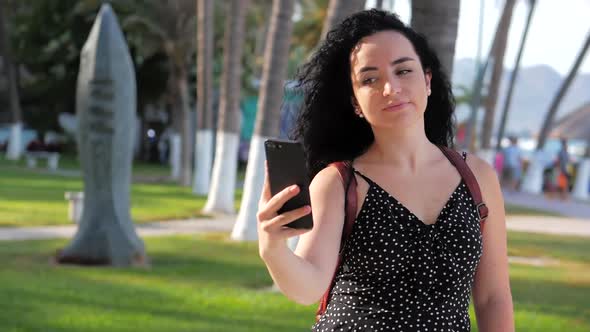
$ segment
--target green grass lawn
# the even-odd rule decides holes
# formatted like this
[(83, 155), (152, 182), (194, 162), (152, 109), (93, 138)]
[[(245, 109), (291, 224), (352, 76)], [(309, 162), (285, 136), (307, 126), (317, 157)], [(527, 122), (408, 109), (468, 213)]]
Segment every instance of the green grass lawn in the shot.
[[(65, 191), (81, 191), (83, 187), (81, 176), (67, 176), (49, 173), (41, 168), (32, 170), (25, 167), (22, 160), (18, 163), (0, 159), (0, 226), (30, 226), (71, 224), (67, 217), (68, 204), (64, 197)], [(142, 163), (136, 163), (133, 167), (133, 174), (137, 180), (132, 182), (131, 191), (131, 214), (134, 221), (139, 223), (160, 220), (165, 220), (203, 216), (200, 212), (206, 201), (206, 197), (193, 195), (190, 188), (181, 186), (165, 178), (169, 175), (169, 169), (165, 166)], [(78, 164), (73, 157), (65, 157), (63, 170), (77, 170)], [(241, 188), (236, 192), (236, 206), (238, 206), (241, 196)]]
[[(45, 331), (65, 332), (82, 331), (140, 331), (145, 332), (208, 331), (307, 331), (313, 322), (315, 306), (303, 306), (292, 303), (280, 294), (267, 291), (272, 282), (258, 257), (256, 243), (231, 243), (223, 235), (209, 234), (197, 236), (178, 236), (146, 239), (146, 247), (153, 266), (149, 269), (85, 268), (70, 266), (51, 266), (48, 262), (51, 253), (66, 244), (65, 240), (8, 242), (0, 242), (0, 260), (3, 264), (0, 280), (0, 322), (1, 331), (20, 332)], [(535, 235), (524, 233), (509, 233), (510, 254), (548, 257), (559, 260), (559, 265), (542, 267), (511, 264), (511, 282), (514, 300), (517, 331), (562, 331), (575, 332), (590, 331), (590, 259), (586, 253), (590, 252), (590, 242), (583, 238)]]
[[(0, 155), (0, 226), (14, 226), (18, 227), (31, 226), (72, 224), (67, 218), (68, 203), (64, 198), (65, 191), (81, 191), (83, 187), (81, 176), (68, 176), (49, 173), (41, 167), (33, 170), (25, 168), (24, 160), (17, 162), (7, 161)], [(137, 162), (133, 164), (133, 172), (134, 180), (131, 187), (131, 214), (134, 221), (139, 223), (152, 221), (196, 217), (202, 216), (200, 212), (206, 201), (206, 197), (193, 195), (190, 188), (182, 187), (168, 179), (170, 171), (168, 167), (162, 165)], [(548, 215), (556, 215), (547, 212), (515, 206), (507, 205), (507, 214)], [(79, 162), (72, 156), (66, 155), (60, 159), (60, 169), (71, 172), (79, 171)], [(241, 188), (237, 188), (235, 205), (238, 211), (242, 193)], [(242, 166), (238, 172), (238, 180), (243, 182), (245, 170)]]

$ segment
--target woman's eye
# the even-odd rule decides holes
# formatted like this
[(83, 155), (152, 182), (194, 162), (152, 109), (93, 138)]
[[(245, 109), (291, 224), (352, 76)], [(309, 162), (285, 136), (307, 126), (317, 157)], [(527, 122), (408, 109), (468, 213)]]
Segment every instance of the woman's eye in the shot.
[(401, 70), (396, 73), (399, 75), (405, 75), (411, 72), (411, 70), (405, 69)]
[(375, 82), (377, 80), (374, 78), (369, 78), (362, 80), (362, 84), (365, 85), (371, 84)]

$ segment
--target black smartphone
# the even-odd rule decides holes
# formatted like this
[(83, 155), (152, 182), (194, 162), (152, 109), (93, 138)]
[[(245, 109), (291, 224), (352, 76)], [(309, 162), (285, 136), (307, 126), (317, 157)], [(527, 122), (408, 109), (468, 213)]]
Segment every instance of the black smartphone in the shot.
[[(269, 182), (272, 195), (275, 195), (287, 187), (295, 184), (299, 186), (300, 190), (299, 194), (287, 201), (278, 212), (283, 213), (306, 205), (310, 205), (309, 186), (309, 179), (303, 149), (300, 143), (295, 141), (278, 139), (267, 139), (265, 142), (265, 149), (268, 168)], [(309, 214), (286, 225), (292, 228), (298, 228), (311, 229), (313, 226), (312, 216), (310, 212)]]

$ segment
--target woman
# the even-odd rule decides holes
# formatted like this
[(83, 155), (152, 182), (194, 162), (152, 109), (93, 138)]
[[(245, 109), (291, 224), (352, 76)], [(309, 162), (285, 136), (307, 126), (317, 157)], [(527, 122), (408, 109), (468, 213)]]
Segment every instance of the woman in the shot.
[[(509, 284), (503, 199), (495, 171), (477, 156), (469, 155), (466, 160), (480, 186), (484, 201), (490, 209), (483, 234), (480, 229), (475, 206), (460, 175), (437, 146), (450, 146), (452, 138), (454, 104), (450, 86), (437, 58), (423, 37), (402, 23), (395, 15), (377, 10), (369, 10), (352, 15), (329, 33), (311, 60), (300, 70), (299, 79), (305, 98), (295, 137), (303, 142), (313, 178), (310, 188), (312, 212), (309, 205), (277, 216), (277, 210), (300, 190), (295, 185), (272, 197), (267, 182), (259, 204), (258, 225), (260, 254), (276, 284), (286, 296), (299, 303), (310, 304), (318, 301), (329, 286), (336, 267), (344, 220), (344, 191), (337, 168), (327, 166), (333, 161), (351, 160), (357, 181), (357, 216), (353, 230), (344, 247), (344, 262), (338, 269), (326, 311), (312, 328), (316, 331), (470, 331), (469, 294), (473, 294), (479, 331), (514, 331), (512, 302)], [(290, 229), (283, 225), (311, 212), (315, 225), (310, 231)], [(292, 252), (285, 243), (285, 239), (301, 234), (296, 250)]]

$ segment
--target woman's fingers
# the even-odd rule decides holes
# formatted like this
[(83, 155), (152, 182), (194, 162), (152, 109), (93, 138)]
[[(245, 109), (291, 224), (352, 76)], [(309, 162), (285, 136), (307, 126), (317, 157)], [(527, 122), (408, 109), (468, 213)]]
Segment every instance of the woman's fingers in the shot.
[(284, 227), (283, 234), (284, 237), (286, 238), (290, 238), (292, 237), (301, 235), (310, 231), (310, 229), (305, 229), (299, 228), (299, 229)]
[(258, 219), (260, 221), (267, 220), (272, 218), (276, 216), (278, 210), (290, 199), (297, 195), (300, 191), (298, 185), (294, 185), (286, 188), (274, 196), (259, 208)]
[(265, 160), (265, 174), (264, 179), (263, 188), (259, 203), (259, 209), (262, 207), (270, 200), (272, 196), (270, 188), (267, 163)]
[(262, 227), (266, 230), (269, 230), (273, 228), (280, 228), (285, 226), (291, 222), (296, 220), (310, 213), (311, 211), (311, 207), (307, 205), (302, 207), (280, 214), (264, 223), (265, 225)]
[(296, 196), (301, 191), (297, 185), (293, 185), (284, 189), (274, 196), (268, 201), (268, 205), (269, 209), (274, 210), (278, 210), (290, 199)]

